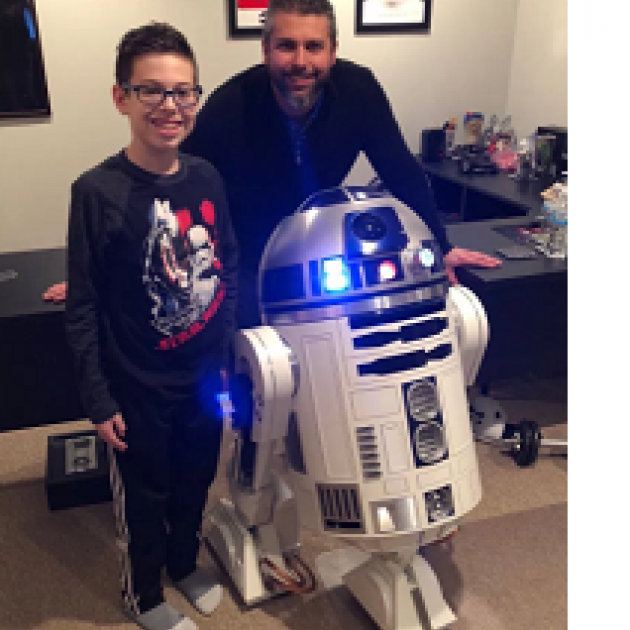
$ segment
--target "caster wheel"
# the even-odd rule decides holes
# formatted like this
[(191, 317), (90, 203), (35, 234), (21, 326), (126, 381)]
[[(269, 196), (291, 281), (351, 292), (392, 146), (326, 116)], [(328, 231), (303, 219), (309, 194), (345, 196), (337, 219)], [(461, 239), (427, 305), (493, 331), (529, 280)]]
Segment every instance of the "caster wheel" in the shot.
[(521, 467), (527, 467), (532, 465), (537, 460), (541, 438), (541, 434), (539, 426), (535, 421), (523, 420), (514, 427), (514, 436), (515, 440), (512, 449), (512, 455), (517, 465)]

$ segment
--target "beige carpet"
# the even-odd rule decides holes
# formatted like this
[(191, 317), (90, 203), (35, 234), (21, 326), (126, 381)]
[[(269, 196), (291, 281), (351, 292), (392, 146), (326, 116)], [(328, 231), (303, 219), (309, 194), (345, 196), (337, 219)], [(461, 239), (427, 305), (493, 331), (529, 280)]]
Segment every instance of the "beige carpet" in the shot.
[[(479, 444), (478, 448), (484, 491), (482, 503), (468, 515), (451, 545), (429, 548), (426, 553), (443, 586), (446, 597), (458, 616), (451, 630), (561, 630), (567, 627), (567, 458), (543, 455), (532, 468), (520, 469), (500, 450)], [(82, 429), (90, 423), (78, 422), (0, 435), (0, 630), (40, 630), (136, 629), (122, 614), (119, 604), (118, 571), (111, 506), (104, 504), (51, 513), (47, 509), (43, 480), (47, 435)], [(309, 596), (286, 596), (247, 610), (204, 550), (201, 562), (215, 571), (226, 587), (225, 597), (213, 616), (206, 619), (193, 612), (172, 588), (167, 587), (167, 599), (195, 620), (201, 629), (216, 630), (377, 630), (375, 625), (335, 576), (333, 570), (353, 555), (350, 547), (304, 532), (303, 557), (322, 575), (320, 590)], [(494, 387), (491, 393), (501, 399), (513, 420), (528, 418), (539, 421), (546, 437), (567, 437), (566, 381), (509, 382)], [(225, 480), (222, 475), (211, 492), (211, 501), (225, 494)]]

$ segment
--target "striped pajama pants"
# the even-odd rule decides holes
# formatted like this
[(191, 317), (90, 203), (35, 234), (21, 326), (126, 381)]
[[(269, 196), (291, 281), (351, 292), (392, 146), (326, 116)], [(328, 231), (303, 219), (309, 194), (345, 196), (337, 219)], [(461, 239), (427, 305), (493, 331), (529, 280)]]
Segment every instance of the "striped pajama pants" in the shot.
[(183, 400), (167, 402), (144, 390), (126, 385), (124, 393), (118, 392), (116, 398), (127, 427), (124, 439), (128, 447), (124, 453), (110, 448), (110, 475), (117, 532), (117, 544), (120, 556), (123, 603), (132, 614), (141, 614), (164, 601), (161, 580), (161, 572), (164, 566), (170, 578), (175, 581), (183, 579), (195, 569), (199, 546), (199, 533), (208, 490), (216, 474), (222, 434), (222, 422), (220, 418), (204, 409), (197, 396), (191, 396)]

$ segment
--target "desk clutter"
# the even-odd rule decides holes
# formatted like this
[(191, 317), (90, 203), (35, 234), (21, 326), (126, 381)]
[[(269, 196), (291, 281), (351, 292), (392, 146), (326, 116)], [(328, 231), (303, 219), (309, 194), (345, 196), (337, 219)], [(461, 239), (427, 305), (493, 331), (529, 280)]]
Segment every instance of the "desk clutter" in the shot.
[(500, 167), (493, 158), (492, 154), (487, 151), (484, 147), (476, 145), (461, 145), (453, 148), (450, 158), (458, 161), (459, 172), (465, 174), (495, 174), (500, 171)]
[[(499, 252), (506, 258), (530, 258), (537, 252), (548, 258), (559, 259), (567, 259), (568, 251), (568, 184), (556, 183), (541, 193), (542, 200), (541, 211), (535, 220), (526, 222), (520, 225), (498, 226), (494, 228), (496, 232), (512, 240), (521, 253), (519, 256), (515, 248), (505, 253)], [(532, 255), (526, 255), (527, 249)]]
[(559, 181), (566, 177), (568, 167), (567, 156), (567, 128), (555, 126), (542, 126), (532, 133), (518, 141), (509, 115), (501, 119), (496, 115), (492, 114), (484, 127), (485, 117), (481, 112), (467, 111), (463, 118), (464, 141), (458, 146), (455, 142), (458, 118), (453, 117), (446, 121), (441, 128), (433, 128), (422, 130), (420, 140), (420, 152), (424, 162), (438, 162), (444, 159), (450, 159), (458, 161), (459, 172), (466, 174), (495, 174), (503, 171), (520, 180), (542, 180)]

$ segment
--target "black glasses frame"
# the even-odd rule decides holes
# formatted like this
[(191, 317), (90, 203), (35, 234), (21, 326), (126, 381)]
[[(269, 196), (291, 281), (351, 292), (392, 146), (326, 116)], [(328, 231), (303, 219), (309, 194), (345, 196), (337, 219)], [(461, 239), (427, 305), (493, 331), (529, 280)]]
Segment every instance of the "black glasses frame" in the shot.
[[(135, 92), (137, 98), (141, 102), (152, 107), (158, 107), (162, 105), (168, 96), (172, 97), (174, 102), (178, 107), (186, 109), (196, 106), (198, 104), (203, 93), (203, 88), (198, 85), (190, 88), (193, 93), (196, 93), (197, 97), (196, 101), (193, 103), (179, 103), (176, 92), (182, 88), (166, 89), (160, 88), (156, 86), (138, 85), (124, 84), (119, 87), (128, 92), (131, 91)], [(148, 103), (141, 98), (140, 91), (144, 88), (150, 88), (161, 91), (161, 99), (155, 103)]]

